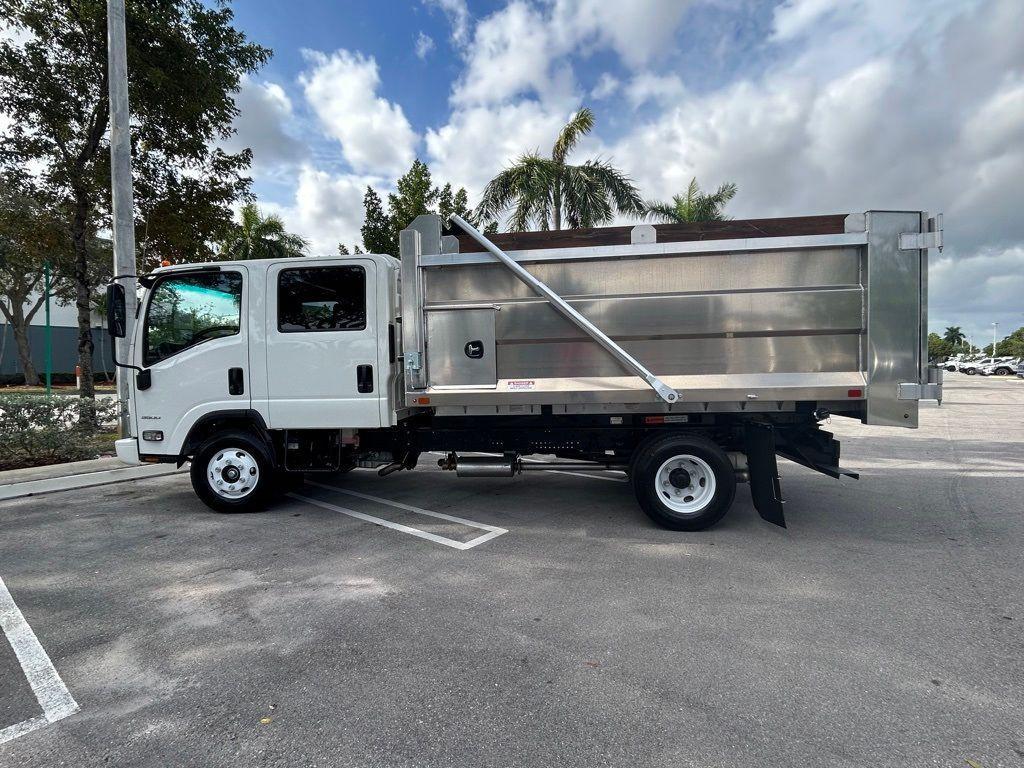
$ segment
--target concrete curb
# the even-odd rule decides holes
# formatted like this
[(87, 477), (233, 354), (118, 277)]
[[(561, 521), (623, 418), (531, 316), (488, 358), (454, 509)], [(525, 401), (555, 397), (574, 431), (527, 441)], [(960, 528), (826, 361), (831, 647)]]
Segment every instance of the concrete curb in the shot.
[(173, 464), (156, 464), (158, 465), (122, 466), (118, 468), (57, 476), (11, 483), (0, 484), (0, 501), (20, 498), (54, 492), (77, 489), (183, 473), (188, 471), (184, 468), (178, 470)]

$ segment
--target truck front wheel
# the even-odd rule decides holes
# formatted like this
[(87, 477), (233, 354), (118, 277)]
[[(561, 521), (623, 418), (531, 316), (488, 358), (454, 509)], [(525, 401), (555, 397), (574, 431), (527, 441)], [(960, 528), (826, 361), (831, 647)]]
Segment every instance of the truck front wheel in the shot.
[(637, 499), (644, 512), (659, 525), (678, 531), (694, 531), (706, 529), (719, 521), (731, 507), (735, 494), (735, 471), (727, 455), (712, 441), (697, 436), (671, 435), (656, 439), (639, 448), (632, 464), (631, 478)]
[(243, 431), (230, 431), (211, 436), (196, 451), (191, 464), (190, 472), (193, 488), (201, 500), (213, 510), (226, 513), (254, 511), (263, 507), (272, 494), (275, 478), (274, 468), (265, 447), (251, 435)]

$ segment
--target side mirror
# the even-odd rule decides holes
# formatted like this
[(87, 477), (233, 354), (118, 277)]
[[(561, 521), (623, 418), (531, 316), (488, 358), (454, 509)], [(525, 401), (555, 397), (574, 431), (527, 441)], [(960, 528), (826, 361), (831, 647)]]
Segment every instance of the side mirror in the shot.
[(126, 320), (126, 302), (124, 286), (118, 283), (112, 283), (107, 286), (106, 298), (108, 335), (113, 338), (125, 338), (127, 329)]

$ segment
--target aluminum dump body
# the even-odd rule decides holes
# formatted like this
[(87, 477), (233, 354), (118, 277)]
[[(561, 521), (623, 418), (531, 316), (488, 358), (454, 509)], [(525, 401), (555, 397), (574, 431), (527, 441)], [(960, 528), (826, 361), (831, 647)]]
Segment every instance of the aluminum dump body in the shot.
[(442, 236), (440, 218), (423, 215), (401, 234), (402, 344), (406, 407), (433, 407), (446, 414), (567, 413), (779, 412), (818, 407), (858, 417), (871, 424), (917, 426), (918, 399), (938, 397), (940, 389), (927, 365), (927, 247), (941, 243), (941, 229), (924, 212), (871, 212), (860, 214), (720, 222), (700, 225), (646, 225), (585, 230), (494, 235), (493, 242), (677, 392), (680, 401), (667, 405), (652, 389), (469, 237)]

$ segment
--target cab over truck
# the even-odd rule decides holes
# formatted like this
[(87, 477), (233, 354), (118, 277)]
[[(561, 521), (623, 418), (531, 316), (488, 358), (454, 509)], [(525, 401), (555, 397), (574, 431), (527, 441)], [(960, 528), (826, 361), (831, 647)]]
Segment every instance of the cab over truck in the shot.
[[(222, 513), (260, 508), (307, 473), (376, 468), (381, 476), (414, 469), (428, 451), (440, 454), (439, 467), (461, 477), (509, 477), (552, 468), (623, 471), (629, 474), (639, 505), (655, 522), (675, 530), (699, 530), (715, 524), (732, 506), (738, 481), (749, 483), (754, 504), (763, 519), (784, 526), (777, 455), (838, 479), (840, 445), (820, 424), (833, 415), (896, 428), (916, 428), (919, 400), (941, 398), (941, 374), (927, 363), (927, 249), (941, 246), (941, 220), (920, 212), (871, 211), (859, 214), (507, 234), (487, 238), (456, 216), (447, 235), (438, 216), (420, 216), (400, 235), (400, 258), (382, 254), (177, 265), (138, 278), (144, 289), (127, 359), (117, 363), (133, 372), (130, 410), (134, 433), (116, 443), (125, 462), (190, 462), (193, 488), (206, 505)], [(108, 293), (111, 334), (125, 335), (124, 283), (115, 278)], [(524, 461), (531, 453), (555, 458), (545, 462)]]

